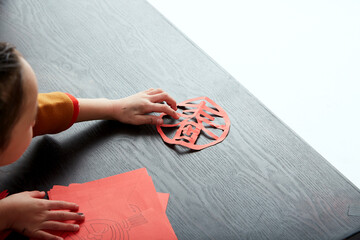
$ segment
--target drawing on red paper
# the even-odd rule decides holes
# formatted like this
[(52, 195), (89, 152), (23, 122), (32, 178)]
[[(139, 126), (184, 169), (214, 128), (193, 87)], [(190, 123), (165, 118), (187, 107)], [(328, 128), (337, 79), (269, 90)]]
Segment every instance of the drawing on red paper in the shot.
[[(198, 150), (214, 145), (224, 140), (229, 131), (230, 125), (230, 121), (228, 116), (224, 110), (213, 101), (207, 97), (198, 97), (182, 102), (178, 104), (178, 109), (182, 109), (182, 113), (179, 114), (182, 121), (176, 123), (170, 124), (165, 123), (157, 126), (157, 129), (162, 138), (166, 143), (182, 145), (191, 149)], [(165, 133), (163, 128), (178, 128), (173, 137), (171, 138)], [(202, 143), (198, 143), (198, 139), (203, 133), (207, 138), (212, 140), (210, 142)], [(168, 115), (163, 113), (160, 117), (163, 118)], [(217, 123), (220, 119), (222, 123)]]
[(140, 208), (135, 205), (131, 205), (130, 207), (134, 211), (134, 215), (126, 219), (121, 220), (120, 222), (106, 219), (94, 219), (85, 221), (82, 225), (79, 234), (75, 234), (71, 232), (65, 232), (60, 235), (65, 239), (70, 240), (84, 240), (88, 239), (93, 240), (130, 240), (129, 232), (132, 228), (143, 225), (148, 223), (147, 219), (141, 214)]
[(65, 239), (72, 240), (83, 240), (87, 239), (100, 240), (104, 239), (113, 240), (128, 240), (128, 233), (126, 228), (121, 227), (119, 223), (113, 221), (102, 219), (97, 219), (95, 220), (90, 220), (85, 222), (82, 227), (84, 232), (79, 236), (72, 233), (64, 233), (60, 236)]

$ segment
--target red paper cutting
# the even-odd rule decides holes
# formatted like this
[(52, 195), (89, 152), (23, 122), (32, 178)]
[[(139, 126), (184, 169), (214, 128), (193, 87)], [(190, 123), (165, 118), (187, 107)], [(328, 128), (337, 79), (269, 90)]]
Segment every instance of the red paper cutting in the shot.
[[(198, 97), (182, 102), (178, 104), (178, 109), (186, 108), (179, 114), (181, 121), (174, 124), (165, 124), (157, 125), (157, 130), (166, 143), (182, 145), (191, 149), (198, 150), (214, 145), (224, 140), (229, 131), (230, 125), (229, 117), (223, 109), (213, 101), (207, 97)], [(210, 143), (202, 144), (197, 144), (200, 134), (206, 134), (208, 138), (214, 139)], [(164, 132), (162, 128), (174, 128), (178, 128), (173, 138), (169, 138)], [(214, 120), (219, 118), (223, 119), (224, 124), (220, 124), (214, 123)], [(216, 134), (210, 130), (211, 128), (221, 130), (222, 134)], [(164, 113), (159, 116), (162, 118), (168, 115)], [(198, 101), (200, 103), (193, 103)]]

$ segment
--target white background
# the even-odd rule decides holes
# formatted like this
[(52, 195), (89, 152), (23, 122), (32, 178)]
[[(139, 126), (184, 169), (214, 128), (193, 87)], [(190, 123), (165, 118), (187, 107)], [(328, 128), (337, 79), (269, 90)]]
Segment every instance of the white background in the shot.
[(358, 138), (360, 134), (360, 82), (360, 0), (304, 0), (300, 1), (278, 0), (271, 1), (262, 0), (147, 0), (170, 21), (241, 83), (283, 121), (323, 156), (360, 189), (360, 146)]

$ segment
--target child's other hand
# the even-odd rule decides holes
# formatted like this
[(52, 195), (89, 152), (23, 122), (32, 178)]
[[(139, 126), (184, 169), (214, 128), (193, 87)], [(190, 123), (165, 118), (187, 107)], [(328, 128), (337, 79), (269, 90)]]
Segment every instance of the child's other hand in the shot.
[(63, 210), (78, 211), (79, 206), (74, 203), (72, 203), (61, 201), (56, 201), (43, 199), (45, 192), (33, 191), (29, 192), (24, 192), (12, 195), (1, 200), (1, 208), (5, 210), (6, 215), (5, 215), (8, 220), (7, 227), (31, 238), (49, 240), (62, 239), (43, 230), (79, 231), (79, 225), (61, 222), (60, 221), (70, 220), (83, 221), (84, 219), (84, 215), (80, 215), (76, 212), (60, 211), (49, 211), (52, 210)]
[[(131, 124), (137, 125), (146, 124), (162, 124), (163, 122), (159, 116), (149, 115), (147, 114), (154, 112), (161, 113), (165, 113), (176, 119), (180, 118), (176, 112), (177, 108), (176, 101), (165, 92), (161, 89), (149, 89), (147, 90), (122, 99), (116, 100), (112, 100), (113, 108), (113, 118), (121, 122)], [(168, 104), (163, 104), (164, 101)]]

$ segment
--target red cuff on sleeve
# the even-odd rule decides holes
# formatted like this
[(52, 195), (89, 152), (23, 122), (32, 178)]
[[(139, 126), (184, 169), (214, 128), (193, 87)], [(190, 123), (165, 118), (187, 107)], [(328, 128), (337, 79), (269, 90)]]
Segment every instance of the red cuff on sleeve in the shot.
[(79, 114), (79, 103), (77, 99), (75, 97), (68, 93), (64, 93), (72, 100), (73, 106), (73, 115), (70, 123), (68, 127), (68, 128), (72, 126), (76, 121)]
[(4, 240), (9, 236), (12, 231), (13, 230), (5, 230), (1, 232), (0, 233), (0, 240)]
[[(0, 240), (4, 240), (11, 232), (11, 230), (7, 230), (0, 232)], [(7, 190), (4, 190), (4, 191), (0, 193), (0, 200), (8, 196), (8, 194), (9, 194)]]

